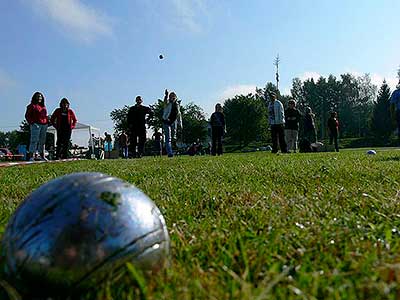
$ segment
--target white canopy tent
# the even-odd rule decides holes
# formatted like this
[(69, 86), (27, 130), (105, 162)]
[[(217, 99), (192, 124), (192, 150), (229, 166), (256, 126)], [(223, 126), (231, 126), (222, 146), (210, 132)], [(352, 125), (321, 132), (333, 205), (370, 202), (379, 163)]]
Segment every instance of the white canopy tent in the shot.
[[(73, 130), (73, 132), (79, 130), (84, 131), (85, 129), (88, 133), (89, 137), (89, 146), (90, 144), (92, 149), (92, 153), (94, 153), (94, 146), (92, 134), (95, 133), (97, 133), (97, 135), (100, 135), (100, 130), (90, 125), (85, 124), (78, 122), (77, 122), (75, 127)], [(49, 126), (47, 130), (47, 132), (55, 134), (54, 135), (54, 140), (56, 143), (57, 137), (56, 130), (53, 126)]]

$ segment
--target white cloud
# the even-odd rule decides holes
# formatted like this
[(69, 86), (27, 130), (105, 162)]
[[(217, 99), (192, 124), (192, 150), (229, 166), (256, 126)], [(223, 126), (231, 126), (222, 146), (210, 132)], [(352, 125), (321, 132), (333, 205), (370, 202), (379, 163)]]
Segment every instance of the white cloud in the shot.
[(322, 75), (317, 72), (312, 71), (309, 71), (305, 72), (301, 75), (299, 77), (301, 81), (305, 81), (312, 78), (313, 79), (315, 80), (313, 81), (317, 81), (321, 76)]
[(254, 85), (236, 85), (234, 86), (230, 86), (224, 89), (222, 93), (220, 93), (219, 99), (224, 100), (235, 97), (237, 95), (247, 95), (250, 93), (255, 94), (256, 88), (258, 86)]
[[(386, 75), (375, 73), (370, 73), (371, 83), (375, 85), (379, 88), (382, 84), (385, 79), (387, 83), (391, 89), (395, 89), (398, 83), (398, 80), (395, 74), (391, 75)], [(307, 80), (308, 79), (313, 78), (315, 82), (316, 81), (317, 81), (320, 76), (327, 77), (330, 75), (328, 74), (321, 74), (317, 72), (313, 71), (308, 71), (301, 74), (303, 75), (298, 76), (303, 82)], [(340, 78), (340, 74), (343, 74), (348, 73), (356, 77), (360, 77), (364, 75), (364, 73), (354, 70), (344, 70), (346, 71), (340, 73), (339, 75), (335, 74), (332, 75), (336, 76), (339, 80)]]
[(11, 78), (7, 73), (0, 69), (0, 89), (3, 89), (10, 88), (16, 85), (16, 82), (12, 79)]
[(398, 82), (398, 80), (395, 76), (391, 76), (385, 77), (379, 74), (370, 74), (371, 80), (371, 82), (379, 88), (382, 84), (385, 79), (387, 83), (392, 90), (395, 89)]
[(64, 28), (68, 33), (84, 41), (89, 42), (102, 35), (112, 35), (112, 29), (108, 17), (78, 0), (34, 0), (32, 3), (38, 12), (49, 17), (60, 26)]
[(207, 10), (204, 0), (171, 0), (174, 8), (177, 20), (176, 21), (186, 29), (192, 32), (197, 33), (201, 32), (203, 30), (201, 25), (198, 19), (200, 19), (199, 14), (205, 14)]

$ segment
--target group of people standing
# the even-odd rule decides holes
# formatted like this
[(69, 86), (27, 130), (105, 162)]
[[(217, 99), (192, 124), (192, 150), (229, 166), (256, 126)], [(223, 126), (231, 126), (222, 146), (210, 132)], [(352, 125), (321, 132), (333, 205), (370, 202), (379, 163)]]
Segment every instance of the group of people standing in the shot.
[(47, 129), (49, 125), (53, 125), (57, 131), (57, 138), (56, 159), (63, 159), (68, 157), (68, 154), (72, 129), (76, 127), (77, 119), (73, 110), (69, 108), (70, 104), (68, 99), (62, 98), (59, 105), (59, 108), (56, 108), (52, 115), (48, 117), (47, 109), (45, 103), (45, 98), (41, 92), (35, 92), (31, 98), (31, 102), (26, 109), (25, 117), (30, 127), (30, 140), (29, 149), (27, 153), (27, 159), (31, 161), (38, 160), (47, 160), (45, 153), (45, 149)]
[[(137, 158), (141, 158), (144, 153), (144, 148), (146, 140), (146, 116), (149, 120), (154, 114), (150, 107), (144, 106), (141, 96), (137, 96), (135, 100), (136, 104), (129, 108), (127, 120), (129, 130), (128, 135), (124, 132), (120, 138), (120, 147), (123, 147), (123, 151), (124, 157), (128, 157), (128, 147), (132, 157)], [(177, 96), (174, 92), (170, 92), (165, 89), (163, 104), (164, 104), (162, 117), (165, 145), (168, 157), (173, 157), (172, 140), (175, 135), (177, 127), (183, 128), (181, 114)], [(161, 153), (161, 134), (156, 131), (153, 136), (155, 139), (156, 151)], [(129, 143), (127, 138), (127, 137), (129, 138)]]
[[(127, 119), (128, 127), (128, 133), (122, 132), (119, 138), (119, 144), (123, 157), (129, 157), (129, 152), (133, 158), (143, 157), (146, 138), (146, 124), (151, 117), (153, 117), (154, 113), (151, 108), (144, 105), (141, 96), (137, 96), (135, 100), (136, 104), (129, 108)], [(164, 135), (165, 147), (168, 157), (174, 157), (172, 143), (178, 128), (183, 130), (182, 117), (176, 93), (165, 90), (163, 102), (162, 121), (162, 127)], [(216, 155), (221, 155), (223, 151), (222, 148), (222, 137), (226, 131), (225, 120), (222, 110), (222, 105), (218, 103), (215, 107), (215, 111), (212, 115), (210, 121), (212, 132), (212, 141), (211, 154)], [(155, 148), (153, 152), (162, 155), (162, 134), (156, 130), (153, 135)]]
[[(310, 107), (306, 107), (304, 117), (296, 107), (296, 103), (294, 99), (289, 99), (287, 108), (285, 111), (282, 103), (278, 100), (275, 92), (271, 91), (269, 95), (268, 113), (271, 132), (272, 146), (272, 153), (277, 153), (280, 147), (281, 152), (286, 153), (295, 152), (299, 149), (298, 145), (300, 124), (303, 124), (303, 134), (300, 145), (301, 150), (305, 152), (312, 151), (312, 145), (316, 143), (317, 141), (316, 129), (314, 119), (315, 116)], [(336, 112), (331, 112), (330, 118), (328, 119), (327, 126), (330, 139), (330, 144), (334, 144), (336, 152), (339, 152), (338, 142), (339, 124)]]

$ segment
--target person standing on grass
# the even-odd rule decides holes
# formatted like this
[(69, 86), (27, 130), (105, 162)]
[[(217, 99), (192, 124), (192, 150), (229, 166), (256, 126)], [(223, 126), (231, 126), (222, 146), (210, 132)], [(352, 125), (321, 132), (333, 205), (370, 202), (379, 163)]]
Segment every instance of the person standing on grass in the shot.
[(288, 151), (288, 152), (293, 151), (294, 153), (297, 151), (298, 137), (299, 123), (301, 119), (301, 115), (299, 111), (296, 107), (296, 103), (295, 100), (291, 99), (288, 102), (288, 107), (285, 111), (285, 135)]
[(47, 129), (48, 125), (48, 121), (47, 110), (45, 104), (45, 98), (41, 92), (35, 92), (31, 99), (31, 103), (27, 106), (25, 116), (26, 120), (30, 126), (30, 138), (29, 151), (27, 154), (27, 159), (31, 161), (35, 160), (36, 153), (39, 152), (41, 159), (47, 161), (47, 159), (45, 156), (45, 146)]
[(306, 107), (305, 109), (304, 122), (304, 139), (306, 146), (306, 152), (308, 152), (312, 151), (311, 144), (315, 143), (316, 141), (316, 131), (314, 119), (315, 116), (312, 111), (311, 107)]
[(271, 91), (269, 92), (270, 102), (268, 107), (269, 117), (269, 123), (271, 128), (272, 148), (272, 153), (278, 153), (278, 140), (279, 142), (279, 146), (282, 153), (287, 153), (287, 145), (285, 139), (285, 134), (284, 130), (285, 122), (285, 118), (284, 109), (282, 103), (278, 100), (275, 92)]
[(400, 144), (400, 79), (399, 82), (397, 86), (395, 91), (392, 94), (390, 98), (390, 110), (392, 115), (392, 119), (395, 119), (397, 124), (398, 143)]
[(173, 157), (172, 143), (172, 139), (173, 139), (175, 135), (176, 127), (179, 126), (182, 130), (182, 121), (180, 109), (179, 104), (177, 101), (177, 95), (173, 92), (169, 93), (168, 90), (165, 90), (164, 102), (163, 119), (163, 123), (165, 139), (165, 144), (168, 157)]
[(337, 152), (339, 152), (338, 141), (339, 126), (339, 122), (337, 117), (337, 113), (335, 112), (331, 112), (330, 118), (328, 120), (327, 124), (329, 136), (329, 143), (331, 146), (333, 142), (334, 144), (336, 153)]
[(154, 141), (154, 154), (157, 156), (162, 156), (162, 133), (161, 133), (156, 129), (153, 135)]
[(144, 148), (146, 139), (146, 114), (150, 119), (153, 115), (153, 112), (149, 107), (142, 105), (143, 101), (141, 96), (136, 96), (136, 104), (129, 109), (128, 114), (129, 137), (130, 143), (131, 152), (134, 158), (135, 157), (141, 158), (144, 152)]
[(211, 153), (213, 156), (218, 155), (222, 155), (223, 151), (222, 146), (222, 138), (226, 130), (225, 118), (223, 112), (222, 107), (220, 103), (215, 104), (215, 112), (212, 114), (210, 119), (211, 129), (212, 140)]
[(121, 152), (122, 157), (124, 158), (128, 158), (129, 154), (128, 147), (129, 143), (128, 142), (128, 137), (124, 130), (123, 130), (119, 136), (118, 140), (119, 148)]
[(56, 128), (57, 132), (57, 140), (56, 159), (64, 159), (68, 158), (69, 147), (72, 131), (75, 128), (77, 121), (76, 117), (72, 109), (69, 108), (70, 104), (67, 98), (63, 98), (60, 102), (59, 106), (53, 113), (51, 117), (51, 124)]
[(109, 135), (106, 131), (104, 134), (105, 135), (104, 142), (104, 150), (106, 154), (106, 158), (111, 158), (112, 144), (112, 138), (110, 133)]

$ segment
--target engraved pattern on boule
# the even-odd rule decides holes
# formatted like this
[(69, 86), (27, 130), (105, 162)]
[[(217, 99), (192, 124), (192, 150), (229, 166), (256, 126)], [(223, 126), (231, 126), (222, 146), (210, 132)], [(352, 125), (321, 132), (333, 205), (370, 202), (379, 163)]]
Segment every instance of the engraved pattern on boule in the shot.
[(8, 223), (2, 242), (2, 249), (5, 262), (5, 272), (8, 277), (14, 280), (17, 285), (30, 286), (40, 285), (59, 292), (64, 289), (86, 289), (106, 279), (113, 272), (128, 262), (145, 271), (156, 271), (164, 267), (168, 260), (170, 242), (165, 220), (154, 202), (135, 186), (116, 178), (99, 173), (75, 173), (49, 181), (30, 194), (18, 208)]

